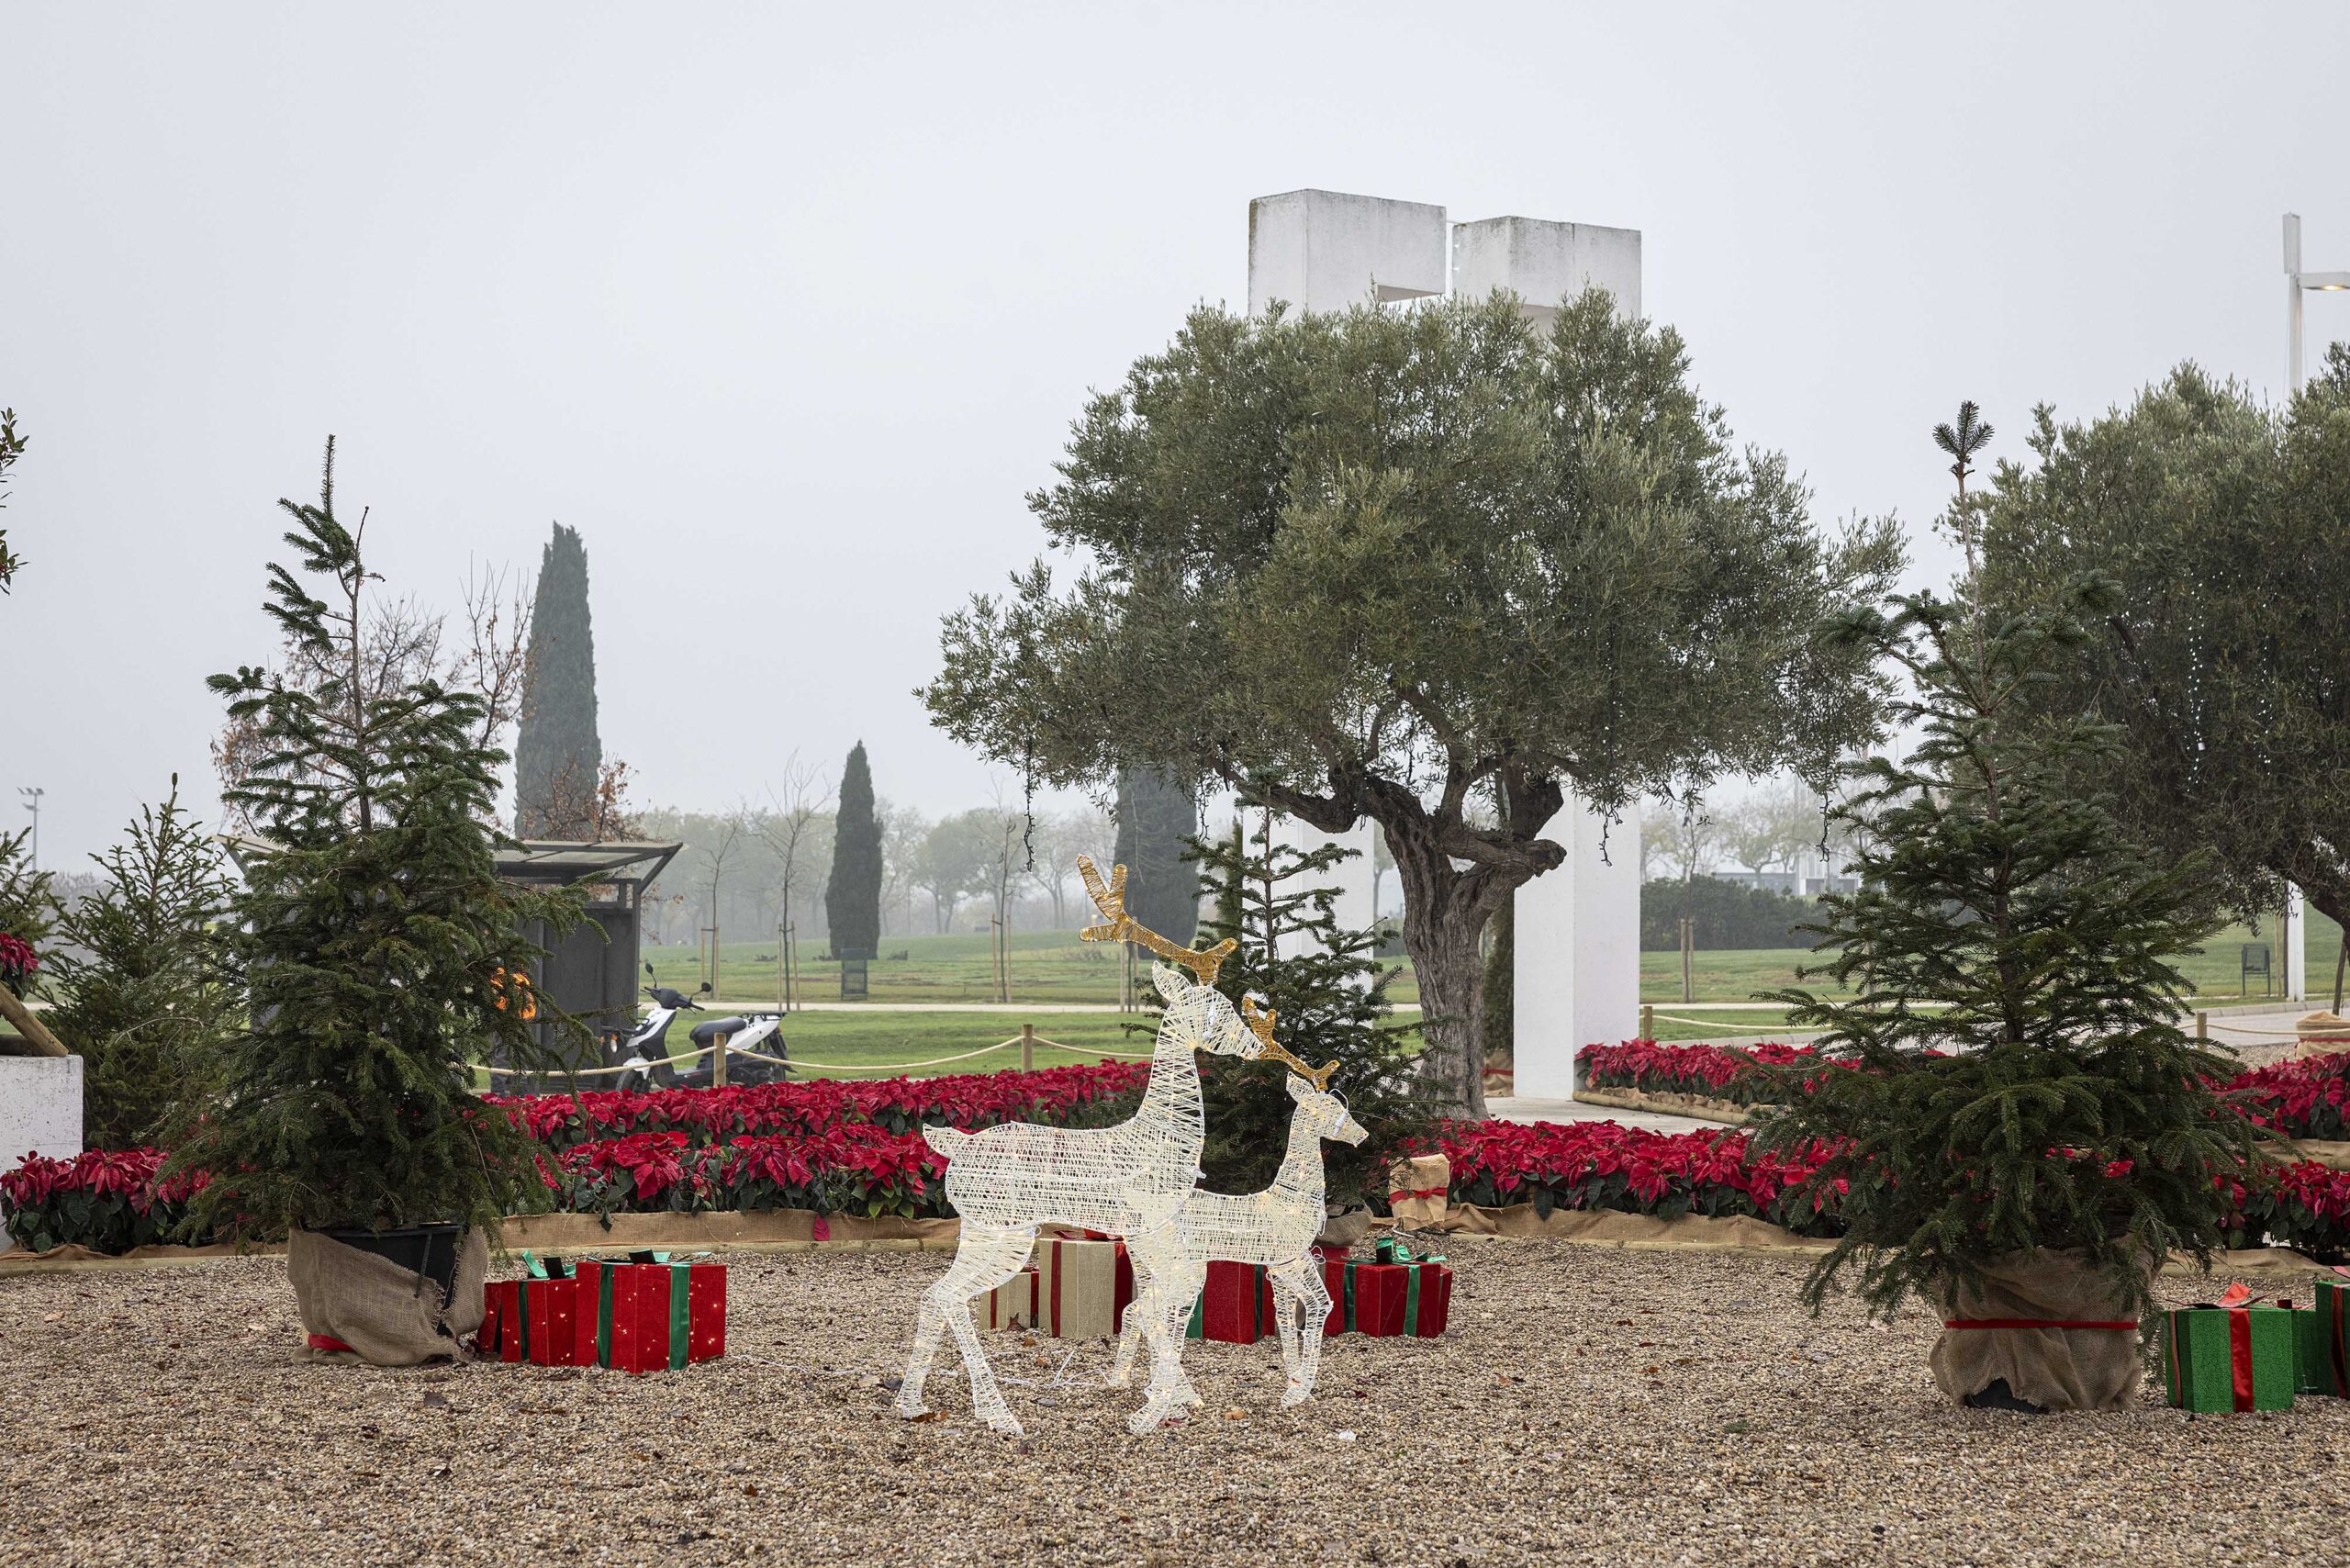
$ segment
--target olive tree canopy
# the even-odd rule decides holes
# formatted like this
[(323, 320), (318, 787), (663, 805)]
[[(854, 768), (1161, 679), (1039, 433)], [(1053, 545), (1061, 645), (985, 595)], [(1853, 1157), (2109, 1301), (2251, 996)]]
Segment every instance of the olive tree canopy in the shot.
[(1806, 493), (1776, 454), (1735, 449), (1720, 412), (1698, 400), (1677, 333), (1618, 317), (1595, 289), (1534, 330), (1509, 296), (1324, 314), (1193, 312), (1173, 342), (1085, 406), (1054, 485), (1029, 498), (1053, 542), (1077, 556), (1076, 580), (1061, 588), (1043, 562), (945, 621), (943, 671), (923, 694), (935, 721), (960, 739), (1058, 783), (1099, 782), (1133, 765), (1225, 787), (1334, 834), (1367, 816), (1381, 823), (1406, 896), (1404, 932), (1453, 1110), (1482, 1112), (1478, 933), (1516, 888), (1564, 859), (1543, 830), (1572, 792), (1611, 812), (1642, 794), (1798, 762), (1812, 767), (1873, 732), (1877, 697), (1864, 658), (1813, 640), (1827, 613), (1881, 594), (1899, 559), (1890, 523), (1856, 524), (1829, 541), (1808, 525)]
[(2210, 849), (2237, 903), (2274, 910), (2288, 879), (2327, 915), (2350, 924), (2350, 353), (2335, 344), (2325, 371), (2283, 412), (2256, 406), (2242, 388), (2185, 364), (2124, 408), (2086, 423), (2059, 423), (2046, 407), (2035, 411), (2034, 466), (2001, 464), (1983, 515), (1986, 589), (2000, 602), (2028, 608), (2053, 602), (2082, 574), (2103, 574), (2121, 584), (2124, 599), (2097, 626), (2101, 634), (2066, 683), (2049, 689), (2049, 704), (2120, 725), (2127, 739), (2101, 780), (2134, 836), (2177, 855)]

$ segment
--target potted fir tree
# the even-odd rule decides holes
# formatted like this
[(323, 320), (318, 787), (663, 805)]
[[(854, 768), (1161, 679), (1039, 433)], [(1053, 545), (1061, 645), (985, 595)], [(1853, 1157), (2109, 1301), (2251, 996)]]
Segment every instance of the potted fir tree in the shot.
[[(1279, 842), (1263, 827), (1249, 834), (1237, 822), (1221, 840), (1192, 840), (1187, 858), (1196, 861), (1214, 893), (1212, 913), (1200, 927), (1203, 943), (1232, 938), (1239, 945), (1217, 974), (1217, 988), (1236, 1003), (1252, 994), (1275, 1013), (1282, 1046), (1315, 1066), (1337, 1061), (1330, 1084), (1370, 1136), (1361, 1145), (1325, 1144), (1326, 1197), (1334, 1212), (1333, 1237), (1359, 1231), (1372, 1203), (1385, 1203), (1391, 1164), (1433, 1126), (1433, 1104), (1419, 1072), (1410, 1026), (1395, 1020), (1386, 989), (1398, 971), (1373, 959), (1377, 933), (1342, 927), (1335, 912), (1338, 890), (1320, 880), (1356, 851), (1332, 844), (1307, 852)], [(1269, 1185), (1281, 1163), (1295, 1105), (1287, 1090), (1288, 1070), (1276, 1063), (1216, 1057), (1202, 1066), (1203, 1092), (1208, 1133), (1202, 1161), (1209, 1191), (1251, 1193)]]
[(1839, 1204), (1849, 1230), (1807, 1281), (1810, 1304), (1854, 1265), (1862, 1296), (1881, 1315), (1915, 1291), (1949, 1324), (1931, 1354), (1937, 1383), (1953, 1401), (2013, 1408), (2110, 1408), (2129, 1399), (2139, 1377), (2138, 1334), (2156, 1267), (2175, 1249), (2204, 1258), (2223, 1242), (2230, 1183), (2258, 1156), (2248, 1123), (2222, 1111), (2205, 1081), (2229, 1070), (2177, 1026), (2186, 983), (2174, 963), (2215, 930), (2210, 890), (2196, 864), (2168, 864), (2124, 839), (2096, 783), (2116, 734), (2035, 701), (2047, 673), (2083, 642), (2076, 615), (2111, 603), (2111, 585), (2083, 585), (2063, 610), (2006, 613), (1922, 594), (1847, 621), (1837, 633), (1895, 662), (1910, 677), (1917, 744), (1905, 763), (1871, 759), (1842, 816), (1857, 830), (1858, 891), (1824, 900), (1825, 969), (1849, 997), (1783, 991), (1792, 1021), (1826, 1026), (1822, 1052), (1845, 1070), (1789, 1070), (1762, 1138), (1779, 1150), (1822, 1140), (1835, 1150), (1809, 1182)]
[(518, 1066), (554, 1071), (580, 1032), (576, 1021), (552, 1019), (565, 1039), (542, 1047), (521, 980), (541, 951), (522, 935), (526, 922), (542, 918), (560, 933), (578, 919), (576, 896), (531, 893), (497, 879), (491, 815), (501, 754), (485, 744), (484, 700), (413, 669), (388, 674), (372, 637), (362, 536), (333, 515), (331, 440), (319, 503), (285, 508), (299, 566), (271, 566), (267, 610), (286, 635), (285, 669), (244, 668), (209, 682), (256, 733), (251, 771), (223, 795), (264, 837), (244, 858), (245, 886), (233, 901), (235, 959), (249, 986), (250, 1026), (224, 1047), (218, 1081), (185, 1107), (173, 1130), (173, 1167), (205, 1170), (212, 1180), (193, 1203), (189, 1228), (289, 1236), (288, 1263), (313, 1348), (401, 1363), (444, 1352), (479, 1316), (486, 1240), (504, 1214), (545, 1206), (535, 1150), (509, 1121), (475, 1096), (476, 1066), (498, 1055)]

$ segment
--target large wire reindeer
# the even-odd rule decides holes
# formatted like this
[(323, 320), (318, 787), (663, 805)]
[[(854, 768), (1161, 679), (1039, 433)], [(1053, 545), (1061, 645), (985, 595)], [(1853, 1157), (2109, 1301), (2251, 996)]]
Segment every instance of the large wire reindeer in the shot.
[[(922, 1392), (944, 1327), (952, 1327), (970, 1383), (975, 1414), (998, 1432), (1017, 1436), (1023, 1431), (997, 1388), (968, 1305), (1016, 1273), (1028, 1259), (1040, 1224), (1059, 1223), (1122, 1236), (1143, 1280), (1182, 1271), (1174, 1217), (1193, 1191), (1204, 1140), (1204, 1116), (1196, 1050), (1232, 1056), (1262, 1055), (1262, 1041), (1213, 986), (1218, 969), (1237, 945), (1228, 939), (1204, 950), (1188, 949), (1141, 925), (1125, 910), (1125, 867), (1115, 866), (1106, 887), (1091, 859), (1080, 857), (1080, 874), (1104, 922), (1081, 931), (1083, 940), (1136, 943), (1187, 970), (1154, 963), (1152, 978), (1165, 1002), (1145, 1094), (1134, 1117), (1110, 1127), (1084, 1130), (1012, 1122), (971, 1133), (925, 1126), (923, 1135), (950, 1161), (945, 1191), (962, 1221), (958, 1252), (945, 1274), (923, 1294), (912, 1346), (895, 1407), (906, 1418), (927, 1414)], [(1162, 1309), (1141, 1327), (1154, 1351), (1147, 1403), (1128, 1420), (1133, 1431), (1149, 1430), (1170, 1412), (1186, 1393), (1180, 1364), (1181, 1339), (1169, 1333)]]
[[(1276, 1014), (1244, 999), (1242, 1011), (1264, 1047), (1259, 1055), (1282, 1061), (1292, 1070), (1285, 1085), (1294, 1104), (1284, 1158), (1270, 1186), (1254, 1193), (1233, 1195), (1197, 1191), (1181, 1210), (1176, 1223), (1182, 1261), (1178, 1271), (1156, 1275), (1126, 1312), (1110, 1383), (1125, 1384), (1146, 1321), (1164, 1320), (1171, 1335), (1198, 1295), (1210, 1260), (1266, 1265), (1275, 1305), (1275, 1327), (1287, 1380), (1281, 1404), (1293, 1406), (1311, 1395), (1316, 1380), (1321, 1341), (1332, 1303), (1309, 1249), (1327, 1222), (1323, 1140), (1360, 1145), (1368, 1135), (1339, 1097), (1326, 1089), (1336, 1060), (1314, 1070), (1278, 1045), (1273, 1036)], [(1199, 1402), (1185, 1383), (1177, 1396), (1188, 1403)]]

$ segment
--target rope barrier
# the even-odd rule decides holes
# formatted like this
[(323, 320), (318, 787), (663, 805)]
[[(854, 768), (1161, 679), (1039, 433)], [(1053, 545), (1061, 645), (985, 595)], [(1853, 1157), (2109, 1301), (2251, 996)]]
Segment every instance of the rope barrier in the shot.
[(2212, 1031), (2234, 1035), (2250, 1039), (2286, 1042), (2298, 1041), (2301, 1036), (2297, 1033), (2277, 1034), (2273, 1032), (2250, 1030), (2207, 1021), (2207, 1028)]
[[(1022, 1045), (1017, 1036), (974, 1050), (926, 1060), (890, 1064), (837, 1064), (800, 1058), (786, 1058), (729, 1044), (724, 1047), (731, 1056), (767, 1062), (778, 1067), (815, 1069), (827, 1071), (901, 1072), (964, 1061)], [(698, 1047), (648, 1060), (640, 1067), (623, 1066), (577, 1070), (569, 1075), (579, 1078), (607, 1078), (666, 1062), (674, 1069), (684, 1070), (711, 1053), (715, 1047)], [(1154, 1052), (1134, 1053), (1068, 1045), (1038, 1036), (1032, 1038), (1029, 1044), (1085, 1056), (1098, 1055), (1125, 1060), (1150, 1060)], [(563, 1076), (508, 1067), (488, 1066), (481, 1070), (493, 1075), (539, 1077)]]
[(1791, 1026), (1784, 1024), (1761, 1029), (1720, 1028), (1709, 1020), (1651, 1012), (1651, 1020), (1679, 1023), (1707, 1028), (1718, 1035), (1746, 1035), (1765, 1036), (1788, 1033)]

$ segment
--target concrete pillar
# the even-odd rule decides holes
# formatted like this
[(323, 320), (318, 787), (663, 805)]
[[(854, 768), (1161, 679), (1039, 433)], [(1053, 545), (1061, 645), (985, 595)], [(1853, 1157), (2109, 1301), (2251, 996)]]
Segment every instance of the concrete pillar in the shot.
[[(1254, 199), (1249, 209), (1248, 309), (1253, 316), (1279, 300), (1296, 309), (1325, 312), (1347, 309), (1374, 298), (1391, 302), (1446, 293), (1449, 239), (1443, 207), (1308, 188)], [(1307, 851), (1336, 841), (1357, 853), (1333, 873), (1340, 893), (1334, 909), (1342, 928), (1367, 929), (1374, 923), (1372, 860), (1376, 826), (1365, 821), (1342, 835), (1326, 834), (1290, 819), (1278, 831), (1284, 841)]]
[(1546, 827), (1544, 835), (1567, 849), (1566, 863), (1521, 888), (1516, 895), (1514, 951), (1515, 1092), (1520, 1096), (1565, 1099), (1574, 1092), (1573, 1053), (1583, 1044), (1632, 1038), (1639, 1022), (1639, 823), (1635, 811), (1612, 824), (1572, 797)]
[[(1572, 797), (1543, 834), (1567, 849), (1567, 863), (1517, 890), (1515, 902), (1514, 1020), (1515, 1086), (1519, 1095), (1564, 1099), (1573, 1092), (1573, 1053), (1585, 1043), (1609, 1043), (1632, 1036), (1638, 1026), (1640, 893), (1638, 820), (1631, 812), (1611, 827)], [(1596, 285), (1613, 294), (1618, 313), (1635, 317), (1640, 310), (1640, 236), (1638, 230), (1504, 217), (1459, 224), (1453, 230), (1453, 288), (1459, 294), (1483, 296), (1498, 287), (1516, 293), (1529, 319), (1547, 323), (1561, 301)]]
[[(1640, 314), (1640, 235), (1638, 230), (1505, 217), (1448, 225), (1442, 207), (1310, 189), (1258, 198), (1249, 208), (1248, 309), (1254, 315), (1277, 300), (1315, 312), (1455, 293), (1481, 296), (1501, 286), (1520, 295), (1529, 319), (1547, 323), (1561, 301), (1595, 286), (1608, 289), (1626, 316)], [(1572, 801), (1545, 831), (1568, 849), (1568, 863), (1517, 892), (1515, 971), (1517, 1084), (1522, 1094), (1565, 1096), (1572, 1092), (1572, 1052), (1583, 1043), (1628, 1038), (1637, 1028), (1639, 893), (1638, 822), (1630, 817), (1606, 830), (1608, 856), (1601, 858), (1603, 820)], [(1373, 922), (1371, 823), (1338, 837), (1360, 854), (1347, 865), (1337, 913), (1344, 924), (1365, 927)], [(1292, 821), (1288, 841), (1309, 849), (1331, 839)]]
[(1639, 316), (1641, 232), (1632, 230), (1503, 216), (1453, 226), (1452, 289), (1456, 295), (1480, 299), (1500, 287), (1520, 296), (1525, 313), (1539, 324), (1548, 324), (1561, 303), (1596, 285), (1611, 292), (1621, 315)]
[(2307, 1001), (2307, 923), (2304, 898), (2300, 887), (2288, 883), (2285, 905), (2279, 925), (2279, 941), (2282, 961), (2281, 978), (2285, 997), (2296, 1002)]
[(1394, 300), (1445, 294), (1447, 286), (1446, 212), (1442, 207), (1308, 188), (1259, 198), (1249, 204), (1248, 309), (1253, 316), (1278, 299), (1299, 310), (1339, 311), (1371, 299)]

